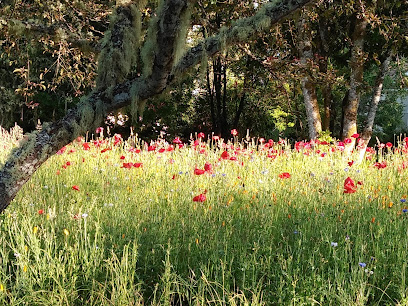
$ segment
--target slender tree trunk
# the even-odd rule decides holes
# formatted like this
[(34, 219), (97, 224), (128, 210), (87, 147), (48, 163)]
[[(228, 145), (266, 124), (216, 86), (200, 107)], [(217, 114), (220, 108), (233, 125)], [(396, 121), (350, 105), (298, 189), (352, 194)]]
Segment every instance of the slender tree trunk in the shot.
[(221, 65), (220, 61), (221, 61), (219, 57), (217, 57), (213, 62), (213, 86), (214, 90), (213, 90), (215, 98), (216, 106), (216, 116), (217, 124), (218, 128), (217, 133), (221, 133), (222, 137), (224, 137), (224, 129), (222, 119), (222, 95), (221, 90), (222, 86), (221, 82)]
[(367, 116), (367, 121), (362, 132), (360, 136), (358, 147), (360, 151), (358, 162), (362, 162), (366, 149), (371, 138), (376, 114), (379, 102), (380, 102), (383, 86), (385, 76), (389, 68), (390, 63), (392, 58), (392, 52), (389, 52), (386, 58), (382, 62), (376, 78), (375, 84), (373, 89), (373, 93), (369, 109)]
[(211, 120), (212, 120), (213, 130), (217, 131), (218, 129), (218, 124), (215, 113), (214, 99), (213, 90), (212, 92), (210, 77), (209, 68), (207, 67), (206, 71), (207, 91), (206, 95), (210, 106)]
[[(238, 108), (235, 115), (233, 124), (233, 128), (237, 128), (238, 126), (240, 117), (243, 112), (245, 106), (246, 92), (247, 88), (248, 74), (246, 73), (244, 77), (243, 86), (243, 92), (242, 92)], [(247, 65), (249, 61), (249, 59), (248, 58), (247, 61)], [(248, 65), (247, 66), (248, 68)]]
[[(301, 82), (304, 101), (309, 130), (309, 139), (316, 139), (322, 130), (321, 118), (319, 108), (316, 91), (316, 84), (312, 79), (308, 72), (305, 72), (305, 76), (303, 76)], [(298, 27), (299, 27), (300, 39), (299, 44), (300, 62), (304, 68), (307, 68), (308, 64), (313, 61), (313, 52), (312, 47), (310, 26), (307, 22), (306, 17), (304, 12), (300, 19)]]
[(350, 66), (351, 70), (350, 81), (350, 87), (348, 93), (347, 103), (344, 110), (344, 115), (342, 135), (342, 139), (349, 138), (353, 141), (345, 148), (346, 153), (350, 153), (354, 147), (355, 143), (355, 138), (350, 137), (357, 132), (357, 114), (360, 97), (360, 88), (363, 81), (364, 64), (365, 60), (364, 51), (364, 46), (366, 31), (366, 29), (368, 22), (366, 18), (358, 18), (356, 22), (352, 38), (353, 48), (352, 46)]
[(222, 106), (222, 121), (223, 133), (223, 137), (227, 137), (229, 129), (228, 117), (227, 98), (227, 65), (225, 61), (221, 66), (223, 82), (223, 87)]

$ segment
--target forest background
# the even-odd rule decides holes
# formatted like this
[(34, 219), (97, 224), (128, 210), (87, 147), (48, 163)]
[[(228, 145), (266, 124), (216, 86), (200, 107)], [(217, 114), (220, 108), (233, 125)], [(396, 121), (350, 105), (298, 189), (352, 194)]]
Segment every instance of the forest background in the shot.
[[(161, 95), (147, 100), (142, 117), (140, 113), (133, 117), (129, 106), (112, 113), (105, 123), (126, 134), (131, 125), (144, 139), (155, 138), (158, 134), (188, 138), (192, 132), (212, 132), (226, 138), (233, 127), (244, 134), (248, 128), (251, 134), (270, 138), (285, 137), (296, 139), (315, 138), (320, 133), (342, 139), (358, 131), (346, 130), (347, 116), (357, 116), (357, 130), (362, 132), (370, 122), (369, 115), (379, 85), (384, 86), (375, 121), (371, 125), (374, 135), (385, 141), (392, 141), (395, 134), (404, 133), (407, 127), (401, 122), (403, 106), (400, 102), (405, 95), (408, 82), (406, 61), (407, 25), (406, 1), (316, 1), (295, 16), (272, 27), (257, 37), (247, 37), (243, 42), (228, 48), (214, 57), (203, 59), (201, 65), (190, 71), (175, 85)], [(115, 1), (2, 1), (0, 5), (0, 98), (0, 126), (8, 129), (16, 123), (26, 131), (34, 130), (38, 123), (58, 120), (79, 102), (81, 96), (90, 93), (96, 82), (98, 55), (102, 48), (102, 36), (109, 28), (111, 13), (115, 6)], [(190, 26), (186, 28), (186, 44), (190, 46), (230, 25), (232, 20), (253, 15), (265, 1), (209, 1), (199, 0), (190, 5)], [(141, 30), (146, 36), (148, 20), (155, 16), (158, 2), (149, 0), (140, 9), (143, 21)]]

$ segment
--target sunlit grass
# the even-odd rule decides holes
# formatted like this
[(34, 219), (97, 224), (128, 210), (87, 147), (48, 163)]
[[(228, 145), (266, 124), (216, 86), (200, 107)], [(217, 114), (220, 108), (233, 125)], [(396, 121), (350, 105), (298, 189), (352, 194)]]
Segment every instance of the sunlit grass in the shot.
[[(254, 141), (224, 144), (211, 140), (199, 140), (181, 148), (169, 149), (169, 143), (158, 141), (154, 151), (148, 151), (147, 146), (136, 140), (114, 144), (115, 139), (107, 139), (96, 146), (92, 141), (86, 151), (82, 141), (75, 142), (46, 163), (23, 188), (16, 199), (1, 216), (0, 253), (0, 301), (5, 304), (52, 305), (114, 305), (161, 304), (207, 305), (278, 304), (364, 305), (405, 303), (407, 294), (408, 214), (406, 206), (408, 169), (403, 169), (408, 156), (403, 152), (376, 156), (359, 164), (350, 164), (354, 157), (347, 157), (333, 145), (317, 145), (312, 149), (294, 150), (284, 143), (275, 144), (269, 148)], [(356, 193), (344, 194), (344, 182), (348, 176), (356, 183)], [(200, 175), (195, 174), (195, 168), (204, 170), (205, 163), (212, 164), (212, 169)], [(380, 170), (373, 165), (377, 158), (388, 165)], [(224, 150), (229, 152), (229, 159), (222, 159)], [(202, 202), (192, 200), (200, 194)]]

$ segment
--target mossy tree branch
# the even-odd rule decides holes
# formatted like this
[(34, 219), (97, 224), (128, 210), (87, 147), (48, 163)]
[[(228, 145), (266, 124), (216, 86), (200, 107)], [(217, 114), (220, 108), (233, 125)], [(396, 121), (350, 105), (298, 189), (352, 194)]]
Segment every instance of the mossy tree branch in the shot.
[[(179, 35), (188, 5), (188, 0), (166, 0), (162, 5), (157, 15), (156, 24), (150, 25), (156, 27), (157, 31), (153, 37), (155, 41), (146, 41), (144, 45), (151, 44), (155, 47), (150, 51), (151, 66), (147, 74), (129, 79), (126, 71), (121, 75), (123, 81), (112, 84), (99, 85), (89, 96), (83, 98), (80, 104), (70, 110), (64, 118), (52, 124), (45, 124), (42, 130), (28, 135), (18, 148), (12, 151), (0, 172), (0, 211), (4, 210), (9, 205), (23, 185), (46, 160), (78, 136), (102, 124), (105, 116), (111, 112), (125, 106), (129, 105), (136, 99), (141, 102), (162, 92), (185, 70), (198, 64), (203, 57), (203, 52), (211, 56), (232, 44), (240, 42), (278, 22), (296, 9), (313, 0), (284, 0), (274, 1), (265, 5), (255, 16), (236, 21), (231, 28), (223, 29), (218, 35), (208, 38), (201, 44), (189, 50), (176, 65), (175, 61), (176, 49), (180, 39)], [(117, 49), (128, 50), (128, 43), (134, 41), (122, 32), (128, 28), (113, 25), (109, 34)], [(117, 20), (133, 28), (136, 15), (124, 13)], [(126, 57), (132, 55), (126, 51)]]

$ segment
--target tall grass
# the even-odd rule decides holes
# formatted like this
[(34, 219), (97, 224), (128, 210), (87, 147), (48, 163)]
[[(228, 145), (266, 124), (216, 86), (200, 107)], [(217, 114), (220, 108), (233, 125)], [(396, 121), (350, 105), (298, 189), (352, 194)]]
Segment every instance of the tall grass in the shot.
[[(360, 164), (348, 164), (354, 157), (345, 157), (336, 145), (317, 145), (313, 148), (298, 151), (281, 142), (269, 148), (254, 141), (224, 143), (212, 140), (198, 141), (170, 151), (165, 141), (155, 142), (156, 150), (148, 151), (147, 146), (136, 139), (114, 143), (116, 139), (106, 139), (84, 150), (83, 141), (75, 142), (47, 162), (24, 187), (15, 200), (0, 217), (0, 303), (14, 305), (270, 305), (369, 305), (402, 304), (407, 303), (408, 214), (406, 207), (408, 169), (404, 169), (408, 157), (401, 146), (398, 152), (385, 148), (386, 154), (376, 155)], [(357, 186), (356, 193), (344, 193), (344, 182), (347, 177), (352, 178)], [(203, 169), (207, 161), (214, 169), (201, 175), (194, 174), (195, 168)], [(386, 167), (380, 169), (374, 165), (376, 158), (386, 161)], [(226, 149), (235, 160), (220, 158)], [(192, 199), (201, 193), (206, 199), (197, 203)], [(138, 168), (123, 164), (131, 162), (144, 164)], [(284, 178), (281, 173), (290, 173), (290, 178)]]

